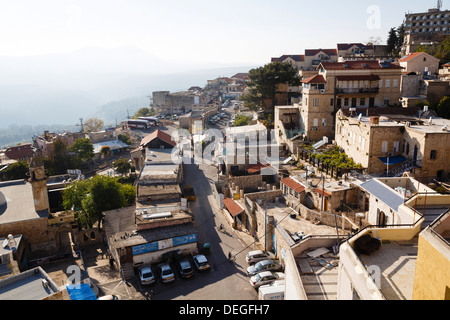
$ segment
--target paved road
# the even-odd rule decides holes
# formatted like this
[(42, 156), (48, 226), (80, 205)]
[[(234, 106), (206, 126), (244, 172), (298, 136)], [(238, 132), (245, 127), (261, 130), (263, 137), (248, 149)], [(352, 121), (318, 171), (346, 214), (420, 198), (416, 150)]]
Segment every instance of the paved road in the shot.
[[(246, 266), (245, 255), (251, 249), (237, 237), (231, 228), (226, 222), (221, 211), (217, 207), (211, 188), (210, 181), (217, 178), (216, 170), (214, 166), (202, 165), (198, 169), (196, 165), (186, 165), (184, 171), (185, 183), (194, 188), (197, 198), (195, 202), (190, 202), (190, 206), (195, 218), (195, 224), (199, 232), (199, 242), (210, 243), (211, 247), (211, 253), (208, 257), (212, 267), (211, 272), (199, 274), (192, 278), (186, 280), (180, 279), (173, 283), (167, 285), (153, 296), (154, 300), (182, 299), (203, 300), (252, 300), (257, 298), (256, 291), (250, 286), (248, 278), (245, 273)], [(226, 233), (218, 232), (215, 227), (222, 223), (226, 227)], [(229, 252), (236, 254), (236, 262), (228, 261), (227, 256)]]

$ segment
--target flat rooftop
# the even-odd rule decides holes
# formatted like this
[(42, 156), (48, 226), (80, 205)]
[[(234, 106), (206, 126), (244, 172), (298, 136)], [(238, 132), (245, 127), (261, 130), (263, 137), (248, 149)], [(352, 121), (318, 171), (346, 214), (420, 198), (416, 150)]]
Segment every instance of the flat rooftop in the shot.
[(48, 217), (48, 212), (36, 212), (33, 197), (31, 184), (23, 180), (18, 180), (16, 181), (12, 181), (0, 183), (0, 224)]
[[(306, 236), (311, 235), (325, 235), (336, 236), (336, 228), (325, 225), (316, 225), (307, 220), (302, 218), (297, 215), (295, 218), (291, 218), (290, 215), (296, 212), (291, 208), (281, 203), (268, 203), (267, 210), (267, 214), (273, 216), (281, 228), (287, 231), (287, 235), (296, 233), (297, 232), (303, 232)], [(347, 234), (340, 230), (339, 234), (343, 236)], [(261, 206), (264, 210), (264, 202)]]
[[(39, 267), (21, 273), (2, 280), (0, 280), (0, 300), (41, 300), (58, 292), (59, 290), (56, 285), (42, 269)], [(43, 280), (45, 280), (49, 283), (48, 287), (43, 287)]]
[(381, 247), (377, 250), (369, 255), (359, 254), (359, 258), (365, 266), (376, 266), (380, 267), (381, 277), (379, 285), (382, 292), (387, 300), (412, 300), (414, 278), (418, 247), (418, 241), (416, 237), (409, 241), (383, 241)]
[[(337, 300), (338, 268), (338, 259), (332, 252), (331, 248), (319, 247), (315, 247), (301, 253), (301, 255), (295, 257), (296, 263), (298, 267), (304, 289), (308, 300)], [(326, 249), (329, 251), (316, 257), (315, 258), (314, 253)], [(312, 253), (312, 256), (307, 255)]]

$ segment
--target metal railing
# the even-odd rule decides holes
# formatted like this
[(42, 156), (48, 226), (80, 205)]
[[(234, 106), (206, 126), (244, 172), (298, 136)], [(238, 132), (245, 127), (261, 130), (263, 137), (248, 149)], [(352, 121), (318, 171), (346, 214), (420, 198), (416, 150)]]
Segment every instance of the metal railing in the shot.
[(379, 92), (379, 88), (337, 88), (335, 92), (336, 92), (337, 95), (342, 94), (378, 94)]

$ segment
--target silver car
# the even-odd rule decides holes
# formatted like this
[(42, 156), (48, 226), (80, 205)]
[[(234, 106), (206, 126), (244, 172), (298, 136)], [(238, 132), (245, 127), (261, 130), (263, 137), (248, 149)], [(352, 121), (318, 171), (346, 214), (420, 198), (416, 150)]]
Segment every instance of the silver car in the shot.
[(275, 257), (275, 255), (273, 253), (267, 252), (260, 250), (250, 251), (246, 256), (246, 262), (250, 265), (257, 263), (257, 262), (269, 259), (274, 259)]
[(171, 282), (175, 280), (175, 275), (172, 269), (169, 264), (162, 264), (159, 269), (160, 271), (161, 281), (165, 283)]
[(266, 260), (264, 260), (257, 263), (247, 268), (247, 274), (248, 276), (252, 276), (259, 272), (266, 271), (280, 271), (282, 268), (280, 262), (270, 259)]
[(141, 267), (138, 272), (140, 281), (142, 285), (147, 285), (152, 284), (155, 282), (155, 278), (153, 273), (151, 267), (147, 266), (143, 267)]
[(253, 287), (254, 289), (258, 289), (260, 286), (270, 284), (275, 281), (285, 279), (285, 277), (284, 273), (274, 272), (269, 271), (266, 271), (258, 273), (257, 274), (251, 277), (249, 282)]

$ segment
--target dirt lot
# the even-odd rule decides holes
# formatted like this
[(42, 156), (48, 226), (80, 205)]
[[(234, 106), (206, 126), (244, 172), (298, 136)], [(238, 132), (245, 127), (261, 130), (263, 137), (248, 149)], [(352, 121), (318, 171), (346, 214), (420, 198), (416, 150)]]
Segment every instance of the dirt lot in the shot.
[(99, 285), (121, 279), (120, 275), (117, 268), (110, 269), (109, 260), (105, 254), (106, 251), (103, 245), (99, 245), (83, 249), (81, 252), (83, 260), (79, 259), (72, 259), (42, 266), (42, 267), (49, 275), (54, 282), (59, 286), (65, 286), (68, 282), (68, 278), (71, 274), (67, 275), (68, 267), (72, 265), (78, 265), (83, 270), (87, 269), (88, 276), (89, 276), (95, 285)]

